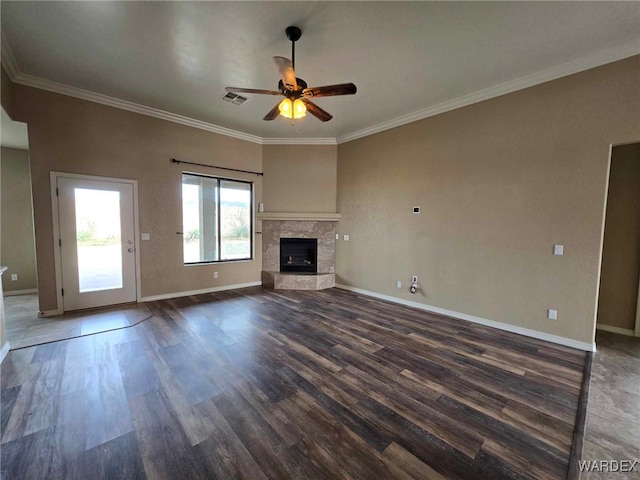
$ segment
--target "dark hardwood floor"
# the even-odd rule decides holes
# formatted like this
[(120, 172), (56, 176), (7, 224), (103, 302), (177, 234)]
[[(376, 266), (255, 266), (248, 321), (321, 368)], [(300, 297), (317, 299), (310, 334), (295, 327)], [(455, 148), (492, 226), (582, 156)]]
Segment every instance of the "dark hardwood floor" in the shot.
[(270, 291), (259, 287), (150, 303), (151, 318), (133, 327), (12, 351), (1, 365), (1, 468), (3, 479), (211, 479), (412, 479), (560, 479), (566, 477), (586, 353), (334, 289), (318, 292)]

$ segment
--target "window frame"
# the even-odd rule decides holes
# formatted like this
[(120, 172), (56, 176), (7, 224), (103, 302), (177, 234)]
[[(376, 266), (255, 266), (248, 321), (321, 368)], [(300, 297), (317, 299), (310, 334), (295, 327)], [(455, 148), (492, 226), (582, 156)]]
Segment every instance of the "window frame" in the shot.
[[(181, 212), (183, 212), (184, 206), (184, 200), (182, 196), (182, 185), (184, 185), (182, 179), (184, 175), (212, 179), (217, 181), (216, 197), (217, 221), (217, 241), (218, 255), (221, 256), (222, 250), (221, 219), (220, 209), (221, 205), (220, 201), (221, 181), (226, 181), (246, 184), (249, 185), (250, 199), (249, 205), (250, 221), (250, 229), (249, 236), (250, 248), (249, 257), (239, 259), (213, 260), (209, 260), (194, 262), (184, 262), (184, 231), (182, 245), (183, 249), (182, 260), (184, 266), (193, 266), (215, 264), (226, 263), (245, 262), (255, 260), (255, 253), (254, 249), (255, 241), (255, 229), (254, 206), (255, 201), (254, 194), (254, 182), (250, 181), (191, 172), (183, 171), (181, 174)], [(184, 215), (182, 221), (184, 226)]]

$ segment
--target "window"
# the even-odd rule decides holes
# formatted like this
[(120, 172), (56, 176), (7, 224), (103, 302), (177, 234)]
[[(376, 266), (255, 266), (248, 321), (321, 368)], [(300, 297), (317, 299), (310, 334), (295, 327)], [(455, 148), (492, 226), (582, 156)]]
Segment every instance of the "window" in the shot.
[(184, 264), (189, 264), (252, 259), (253, 224), (252, 219), (253, 183), (184, 173), (182, 179), (183, 237)]

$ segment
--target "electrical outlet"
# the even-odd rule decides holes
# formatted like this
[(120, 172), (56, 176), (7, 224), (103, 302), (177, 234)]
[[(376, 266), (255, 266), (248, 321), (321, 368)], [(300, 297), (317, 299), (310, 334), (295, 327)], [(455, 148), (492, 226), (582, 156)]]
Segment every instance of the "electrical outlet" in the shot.
[(418, 281), (418, 277), (414, 275), (413, 277), (412, 275), (412, 283), (417, 283)]
[(145, 241), (149, 241), (150, 239), (150, 234), (148, 233), (141, 233), (141, 240)]
[(396, 283), (396, 287), (399, 289), (403, 288), (402, 287), (402, 283), (399, 279)]
[(218, 272), (216, 271), (214, 271), (213, 276), (214, 279), (217, 279), (218, 277)]
[(17, 281), (18, 279), (18, 274), (11, 274), (11, 281)]
[(551, 320), (557, 320), (557, 310), (552, 309), (548, 309), (547, 318)]

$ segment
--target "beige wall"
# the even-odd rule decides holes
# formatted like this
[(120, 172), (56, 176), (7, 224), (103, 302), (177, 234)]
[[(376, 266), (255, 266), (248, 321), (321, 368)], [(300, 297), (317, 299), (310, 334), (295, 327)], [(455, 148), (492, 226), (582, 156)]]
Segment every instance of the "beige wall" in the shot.
[(640, 275), (640, 143), (627, 145), (614, 147), (612, 152), (605, 225), (601, 280), (597, 323), (634, 331), (638, 291), (638, 283)]
[[(29, 151), (2, 147), (0, 151), (0, 202), (2, 214), (0, 225), (0, 264), (9, 267), (2, 278), (4, 292), (37, 289), (36, 265), (31, 190), (29, 167)], [(11, 274), (18, 274), (18, 281), (11, 281)]]
[(322, 146), (306, 145), (269, 145), (263, 147), (263, 164), (265, 176), (263, 198), (265, 211), (272, 212), (315, 212), (336, 213), (337, 146), (333, 145)]
[[(337, 242), (337, 282), (388, 295), (589, 343), (594, 339), (600, 253), (609, 150), (609, 144), (640, 140), (640, 56), (617, 62), (340, 145), (338, 149), (338, 211), (343, 214), (337, 230), (351, 239)], [(418, 275), (423, 292), (412, 296), (406, 288), (412, 275)], [(565, 256), (553, 256), (553, 244), (565, 244)], [(546, 320), (547, 308), (558, 309), (558, 321)], [(420, 216), (410, 213), (414, 204), (423, 207)], [(403, 280), (403, 290), (395, 289), (396, 280)]]
[[(261, 172), (262, 154), (260, 145), (114, 108), (15, 84), (13, 103), (15, 120), (27, 123), (29, 128), (31, 172), (33, 181), (36, 246), (38, 254), (38, 275), (41, 311), (57, 309), (55, 284), (50, 187), (50, 172), (54, 171), (138, 180), (139, 189), (139, 217), (140, 231), (150, 233), (152, 240), (140, 242), (141, 281), (142, 295), (149, 296), (259, 281), (261, 269), (261, 243), (257, 235), (254, 261), (184, 267), (182, 259), (182, 237), (175, 232), (182, 230), (181, 195), (181, 174), (183, 170), (256, 181), (256, 201), (261, 201), (262, 178), (248, 174), (238, 174), (207, 168), (170, 164), (171, 158)], [(219, 271), (219, 279), (213, 279), (213, 271)]]

